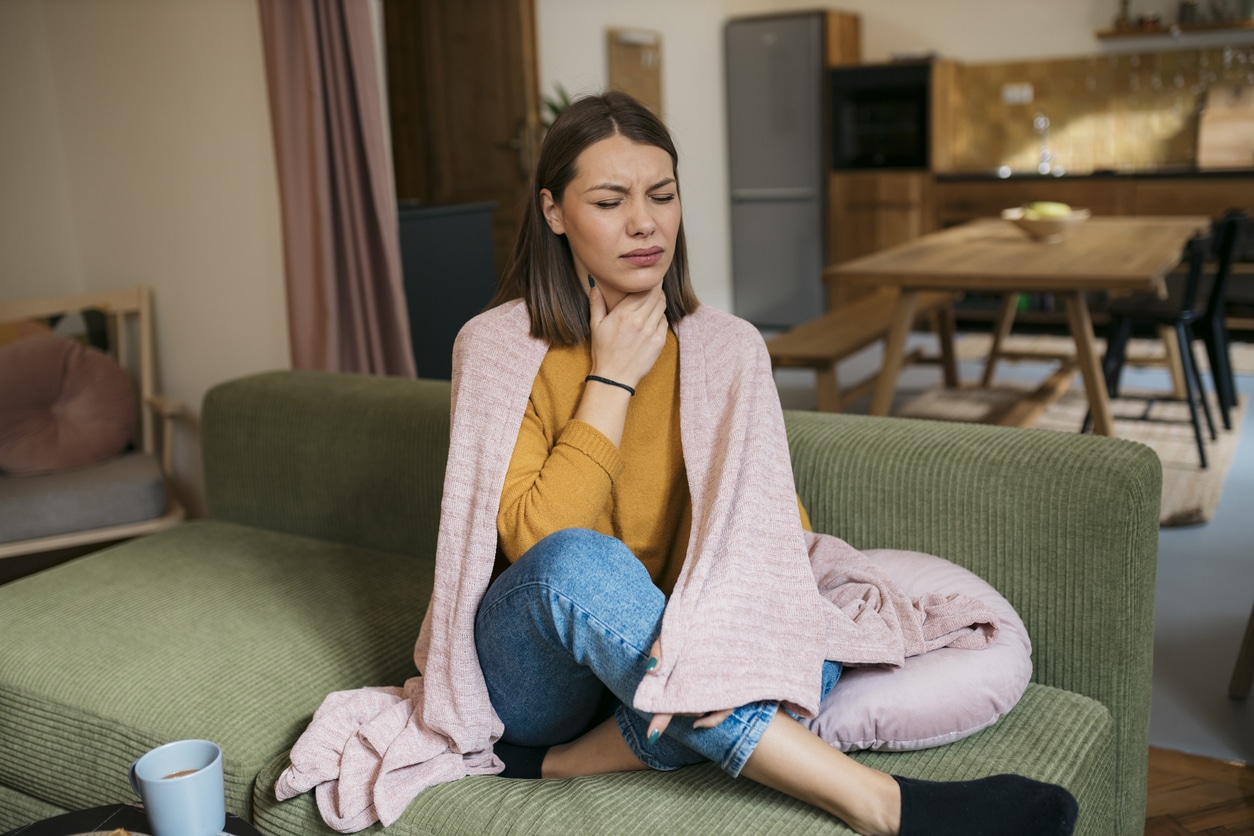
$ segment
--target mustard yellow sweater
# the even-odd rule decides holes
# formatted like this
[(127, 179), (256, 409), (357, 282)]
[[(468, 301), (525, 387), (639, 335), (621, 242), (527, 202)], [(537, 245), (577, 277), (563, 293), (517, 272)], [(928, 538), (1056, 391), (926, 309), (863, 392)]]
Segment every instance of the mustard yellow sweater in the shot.
[[(587, 528), (620, 539), (643, 563), (655, 584), (669, 595), (681, 570), (691, 527), (691, 505), (680, 437), (679, 348), (675, 334), (668, 332), (665, 346), (651, 371), (641, 380), (629, 404), (620, 447), (616, 448), (600, 431), (573, 418), (592, 364), (588, 345), (549, 348), (536, 377), (503, 488), (497, 523), (501, 550), (510, 563), (547, 535), (566, 528)], [(802, 524), (809, 530), (809, 520), (801, 507)]]

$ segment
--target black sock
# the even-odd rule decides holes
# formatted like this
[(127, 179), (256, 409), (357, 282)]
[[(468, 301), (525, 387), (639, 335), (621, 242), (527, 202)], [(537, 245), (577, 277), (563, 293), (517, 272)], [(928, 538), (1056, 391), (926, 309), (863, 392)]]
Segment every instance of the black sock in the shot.
[(542, 777), (541, 772), (542, 763), (549, 747), (531, 747), (509, 744), (499, 741), (493, 745), (493, 749), (498, 758), (504, 762), (505, 766), (499, 777), (527, 779), (537, 779)]
[(1016, 836), (1069, 836), (1073, 830), (1078, 811), (1077, 801), (1065, 788), (1016, 775), (1004, 774), (971, 781), (943, 782), (922, 781), (893, 776), (901, 788), (902, 804), (901, 836), (1000, 836), (1007, 833)]

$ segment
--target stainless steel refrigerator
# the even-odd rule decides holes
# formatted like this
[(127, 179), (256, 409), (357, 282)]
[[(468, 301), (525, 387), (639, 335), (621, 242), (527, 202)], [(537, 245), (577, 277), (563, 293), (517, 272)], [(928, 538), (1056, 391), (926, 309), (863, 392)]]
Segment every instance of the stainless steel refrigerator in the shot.
[(822, 278), (824, 239), (824, 18), (821, 12), (730, 20), (725, 26), (725, 48), (730, 177), (733, 290), (734, 313), (761, 327), (792, 326), (819, 315), (825, 310)]

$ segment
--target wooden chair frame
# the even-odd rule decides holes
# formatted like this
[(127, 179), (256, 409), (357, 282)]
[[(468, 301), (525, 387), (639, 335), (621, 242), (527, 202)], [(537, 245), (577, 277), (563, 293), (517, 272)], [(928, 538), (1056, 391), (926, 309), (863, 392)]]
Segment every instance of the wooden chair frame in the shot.
[(184, 404), (155, 392), (155, 357), (151, 290), (144, 285), (125, 290), (0, 303), (0, 323), (18, 322), (95, 309), (106, 313), (109, 336), (109, 353), (135, 380), (139, 392), (141, 420), (135, 441), (139, 450), (159, 458), (167, 487), (167, 505), (162, 515), (150, 520), (96, 529), (92, 529), (0, 544), (0, 558), (4, 558), (125, 539), (155, 532), (173, 526), (184, 518), (185, 512), (172, 493), (174, 420), (184, 413)]

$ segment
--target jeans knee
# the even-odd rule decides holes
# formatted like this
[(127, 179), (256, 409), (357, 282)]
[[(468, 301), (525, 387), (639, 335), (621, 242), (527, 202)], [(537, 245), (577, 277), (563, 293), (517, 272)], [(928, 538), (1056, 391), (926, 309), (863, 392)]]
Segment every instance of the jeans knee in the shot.
[(570, 528), (557, 531), (545, 537), (519, 558), (514, 567), (530, 575), (543, 578), (548, 582), (560, 588), (565, 586), (564, 580), (587, 581), (598, 576), (622, 579), (634, 573), (643, 573), (647, 579), (647, 570), (621, 540), (588, 529)]

